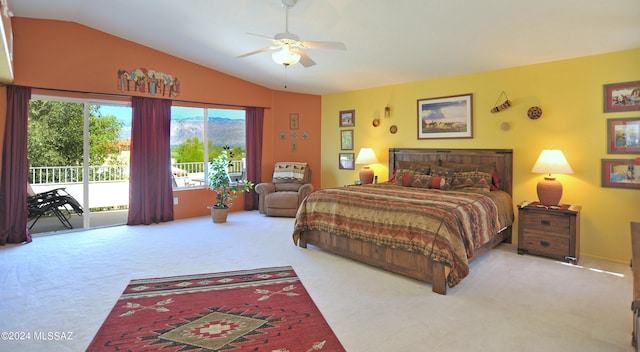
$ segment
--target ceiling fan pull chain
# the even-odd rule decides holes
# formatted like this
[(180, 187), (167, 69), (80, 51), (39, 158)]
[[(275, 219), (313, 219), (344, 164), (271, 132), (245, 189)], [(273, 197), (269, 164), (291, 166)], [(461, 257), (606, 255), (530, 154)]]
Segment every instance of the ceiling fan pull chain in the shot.
[(289, 65), (287, 64), (283, 64), (284, 68), (284, 89), (287, 89), (287, 69)]

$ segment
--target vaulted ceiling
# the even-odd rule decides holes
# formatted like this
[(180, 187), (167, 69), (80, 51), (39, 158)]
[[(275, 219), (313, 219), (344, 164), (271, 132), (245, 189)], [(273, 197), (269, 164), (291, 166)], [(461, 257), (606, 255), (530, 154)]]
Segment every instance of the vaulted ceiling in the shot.
[(246, 33), (253, 33), (270, 37), (285, 31), (285, 9), (279, 0), (8, 0), (13, 16), (71, 21), (150, 47), (187, 60), (273, 89), (321, 95), (379, 86), (552, 61), (640, 47), (640, 0), (546, 0), (524, 1), (501, 0), (299, 0), (289, 11), (289, 31), (298, 35), (304, 41), (337, 41), (345, 43), (347, 50), (304, 49), (317, 64), (306, 68), (299, 63), (286, 68), (273, 62), (270, 51), (242, 58), (238, 56), (273, 44), (265, 38)]

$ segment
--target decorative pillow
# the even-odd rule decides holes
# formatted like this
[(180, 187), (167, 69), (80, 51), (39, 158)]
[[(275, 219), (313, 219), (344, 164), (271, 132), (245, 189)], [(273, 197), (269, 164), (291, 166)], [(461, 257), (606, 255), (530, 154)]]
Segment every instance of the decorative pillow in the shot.
[(486, 191), (490, 191), (491, 186), (492, 174), (484, 172), (476, 171), (462, 171), (454, 174), (451, 181), (451, 190), (468, 189), (472, 189)]
[(415, 173), (414, 171), (407, 169), (397, 169), (394, 173), (394, 183), (401, 186), (403, 185), (405, 175), (411, 175)]
[(490, 188), (492, 190), (496, 190), (500, 188), (500, 177), (495, 167), (495, 164), (469, 164), (457, 163), (445, 160), (441, 160), (441, 166), (451, 168), (458, 172), (463, 171), (477, 171), (487, 173), (492, 175), (492, 180)]
[(403, 178), (403, 186), (408, 187), (426, 188), (435, 189), (439, 189), (443, 188), (446, 184), (445, 177), (419, 174), (405, 174)]
[(422, 174), (429, 174), (432, 164), (429, 162), (407, 161), (405, 160), (399, 160), (398, 163), (398, 169), (406, 169), (415, 171)]

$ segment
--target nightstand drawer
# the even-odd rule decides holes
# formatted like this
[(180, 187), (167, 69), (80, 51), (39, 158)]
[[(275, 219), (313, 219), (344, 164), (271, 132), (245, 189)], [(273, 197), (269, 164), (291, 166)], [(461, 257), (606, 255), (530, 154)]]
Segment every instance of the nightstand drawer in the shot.
[(571, 219), (566, 216), (532, 212), (525, 215), (524, 218), (524, 227), (531, 230), (537, 230), (549, 233), (569, 235), (571, 233), (570, 224)]
[(530, 253), (535, 254), (564, 258), (570, 254), (570, 242), (569, 238), (558, 237), (538, 234), (525, 231), (522, 235), (522, 243), (519, 244), (519, 248), (523, 249)]

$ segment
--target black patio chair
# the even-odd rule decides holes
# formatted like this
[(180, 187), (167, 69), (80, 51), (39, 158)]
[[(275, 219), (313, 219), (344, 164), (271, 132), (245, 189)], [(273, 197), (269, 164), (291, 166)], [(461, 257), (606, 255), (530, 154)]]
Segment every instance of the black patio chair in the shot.
[(27, 202), (28, 218), (31, 223), (29, 227), (30, 230), (42, 216), (49, 214), (54, 214), (66, 228), (71, 229), (73, 228), (70, 222), (70, 217), (74, 213), (80, 216), (83, 214), (83, 210), (78, 201), (63, 188), (59, 188), (27, 196)]

